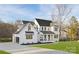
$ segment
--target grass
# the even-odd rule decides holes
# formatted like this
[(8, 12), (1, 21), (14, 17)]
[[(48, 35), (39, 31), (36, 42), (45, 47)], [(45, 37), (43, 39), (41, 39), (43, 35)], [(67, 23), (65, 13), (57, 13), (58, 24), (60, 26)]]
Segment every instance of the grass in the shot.
[(48, 44), (46, 44), (34, 45), (34, 47), (38, 47), (51, 49), (59, 50), (68, 52), (75, 53), (79, 54), (79, 42), (75, 41), (61, 41), (63, 42), (59, 42)]
[(0, 50), (0, 54), (11, 54), (5, 51), (1, 50)]

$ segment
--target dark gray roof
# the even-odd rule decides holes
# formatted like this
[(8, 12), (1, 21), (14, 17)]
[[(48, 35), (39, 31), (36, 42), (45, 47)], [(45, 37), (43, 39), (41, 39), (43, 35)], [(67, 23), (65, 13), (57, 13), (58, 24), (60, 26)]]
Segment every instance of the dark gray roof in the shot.
[(50, 31), (40, 31), (44, 34), (54, 34), (54, 32)]
[(23, 24), (25, 24), (29, 23), (34, 24), (34, 22), (30, 21), (28, 21), (22, 20)]
[(50, 22), (51, 23), (53, 22), (49, 20), (39, 19), (36, 18), (36, 19), (40, 26), (50, 26)]

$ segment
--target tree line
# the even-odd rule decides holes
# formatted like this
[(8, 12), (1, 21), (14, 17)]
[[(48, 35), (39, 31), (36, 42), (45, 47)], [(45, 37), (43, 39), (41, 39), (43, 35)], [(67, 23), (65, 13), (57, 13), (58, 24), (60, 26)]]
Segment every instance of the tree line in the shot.
[(0, 38), (11, 38), (13, 33), (16, 31), (17, 27), (15, 24), (6, 23), (4, 22), (0, 22)]

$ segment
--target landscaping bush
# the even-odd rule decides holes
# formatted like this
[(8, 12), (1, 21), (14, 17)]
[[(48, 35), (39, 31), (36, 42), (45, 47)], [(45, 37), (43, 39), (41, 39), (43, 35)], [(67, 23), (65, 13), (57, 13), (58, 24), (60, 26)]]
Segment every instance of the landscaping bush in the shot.
[(67, 38), (69, 39), (61, 39), (58, 41), (78, 41), (79, 39), (74, 39), (74, 40)]
[(0, 38), (0, 42), (11, 42), (13, 40), (10, 38)]
[(70, 41), (70, 39), (61, 39), (58, 41)]

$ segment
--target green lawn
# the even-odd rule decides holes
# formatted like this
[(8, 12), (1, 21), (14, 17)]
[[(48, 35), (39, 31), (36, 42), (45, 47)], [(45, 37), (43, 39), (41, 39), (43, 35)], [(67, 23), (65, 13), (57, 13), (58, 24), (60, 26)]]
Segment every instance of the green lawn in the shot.
[(0, 54), (11, 54), (5, 51), (1, 50), (0, 50)]
[(38, 47), (45, 48), (58, 50), (70, 52), (79, 54), (79, 42), (75, 41), (61, 41), (63, 42), (58, 42), (49, 44), (48, 42), (48, 44), (44, 44), (34, 45), (34, 47)]

